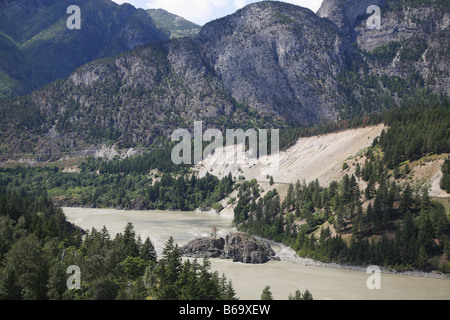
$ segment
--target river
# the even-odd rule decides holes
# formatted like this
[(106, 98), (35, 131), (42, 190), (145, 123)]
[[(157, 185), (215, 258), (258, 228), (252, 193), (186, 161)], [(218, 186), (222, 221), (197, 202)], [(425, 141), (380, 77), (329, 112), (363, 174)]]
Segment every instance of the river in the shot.
[[(450, 299), (450, 279), (440, 279), (399, 274), (380, 273), (380, 289), (368, 289), (367, 280), (371, 275), (362, 270), (353, 270), (317, 265), (312, 261), (300, 259), (288, 248), (276, 244), (271, 247), (282, 257), (282, 261), (272, 261), (259, 265), (235, 263), (229, 260), (211, 259), (212, 270), (224, 273), (232, 281), (238, 297), (244, 300), (250, 300), (259, 299), (262, 291), (266, 285), (270, 285), (272, 293), (275, 299), (286, 299), (298, 289), (303, 293), (307, 288), (317, 300), (331, 299), (346, 300), (412, 300), (419, 299), (446, 300)], [(229, 219), (214, 214), (197, 212), (160, 211), (156, 210), (146, 211), (129, 211), (106, 209), (64, 208), (67, 220), (87, 230), (93, 227), (99, 230), (105, 225), (112, 238), (117, 233), (122, 232), (128, 222), (133, 223), (136, 234), (140, 235), (143, 241), (148, 235), (154, 244), (156, 251), (160, 255), (167, 240), (172, 235), (176, 243), (180, 246), (197, 237), (209, 236), (214, 225), (218, 227), (218, 235), (223, 235), (236, 230), (232, 227)]]

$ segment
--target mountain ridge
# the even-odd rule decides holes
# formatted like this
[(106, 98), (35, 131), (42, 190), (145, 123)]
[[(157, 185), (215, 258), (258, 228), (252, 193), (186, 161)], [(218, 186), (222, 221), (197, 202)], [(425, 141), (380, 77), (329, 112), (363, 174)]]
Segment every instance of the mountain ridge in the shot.
[(183, 37), (195, 37), (200, 30), (201, 26), (191, 22), (177, 15), (171, 13), (163, 9), (148, 9), (147, 12), (152, 18), (161, 30), (171, 39)]
[[(266, 109), (269, 114), (276, 108), (283, 109), (281, 113), (286, 118), (292, 119), (294, 124), (309, 125), (336, 119), (332, 105), (319, 91), (337, 91), (336, 75), (347, 67), (346, 54), (340, 45), (343, 40), (331, 24), (320, 19), (311, 10), (284, 3), (271, 1), (251, 4), (231, 15), (206, 24), (199, 33), (198, 39), (204, 56), (232, 94), (234, 98), (247, 104), (254, 109)], [(321, 32), (320, 36), (315, 37), (316, 32)], [(324, 50), (317, 50), (320, 46)], [(280, 90), (273, 90), (276, 86)]]
[[(0, 111), (4, 116), (1, 123), (2, 133), (3, 159), (9, 154), (34, 153), (42, 160), (56, 160), (55, 156), (42, 157), (38, 155), (81, 149), (100, 144), (115, 145), (120, 148), (147, 147), (167, 141), (172, 131), (179, 127), (192, 128), (193, 121), (205, 121), (205, 129), (212, 126), (221, 129), (236, 127), (272, 127), (309, 126), (362, 116), (396, 106), (406, 99), (438, 100), (441, 93), (445, 94), (448, 87), (448, 79), (445, 49), (449, 42), (443, 41), (436, 59), (428, 59), (427, 74), (420, 74), (421, 57), (409, 57), (408, 41), (414, 44), (426, 35), (420, 24), (412, 25), (410, 33), (400, 30), (390, 34), (399, 37), (403, 34), (411, 34), (412, 39), (391, 46), (388, 33), (386, 43), (378, 39), (379, 46), (371, 48), (362, 39), (379, 36), (383, 31), (362, 29), (366, 21), (360, 18), (354, 28), (357, 38), (353, 43), (335, 23), (306, 9), (285, 3), (269, 1), (251, 4), (233, 14), (206, 24), (196, 38), (184, 38), (143, 46), (113, 57), (88, 63), (79, 68), (66, 80), (53, 83), (27, 96), (5, 104)], [(439, 38), (450, 31), (445, 16), (433, 6), (425, 6), (430, 14), (424, 17), (425, 22), (439, 16), (438, 28), (425, 40), (427, 48)], [(393, 24), (389, 17), (402, 16), (404, 7), (387, 12), (384, 27), (390, 30)], [(410, 9), (414, 17), (421, 13)], [(392, 60), (401, 61), (392, 67)], [(409, 62), (414, 68), (406, 68)]]
[[(146, 10), (138, 9), (127, 3), (119, 5), (109, 0), (77, 0), (73, 1), (37, 0), (33, 1), (13, 0), (8, 0), (1, 3), (0, 8), (0, 32), (13, 43), (19, 60), (13, 61), (3, 58), (11, 46), (11, 42), (0, 37), (0, 75), (5, 74), (0, 80), (0, 99), (23, 95), (58, 79), (65, 79), (77, 68), (88, 62), (101, 58), (114, 56), (122, 52), (151, 42), (168, 40), (169, 36), (160, 27)], [(81, 30), (67, 30), (66, 22), (70, 15), (65, 11), (71, 5), (77, 5), (81, 12)], [(15, 66), (25, 65), (27, 77), (17, 72), (9, 72), (3, 64), (10, 63)], [(174, 34), (178, 31), (177, 27), (173, 26)]]

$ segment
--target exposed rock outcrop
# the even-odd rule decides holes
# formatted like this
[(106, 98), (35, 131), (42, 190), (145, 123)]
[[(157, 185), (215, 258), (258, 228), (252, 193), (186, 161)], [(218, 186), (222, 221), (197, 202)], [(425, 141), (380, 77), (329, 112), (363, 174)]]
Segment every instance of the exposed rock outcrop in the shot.
[(270, 245), (259, 242), (253, 237), (244, 233), (238, 233), (229, 233), (225, 238), (221, 237), (217, 238), (199, 238), (191, 241), (180, 249), (182, 253), (185, 257), (202, 258), (214, 258), (231, 259), (235, 262), (258, 264), (264, 263), (270, 260), (280, 260), (275, 254)]
[(372, 5), (383, 6), (386, 2), (386, 0), (324, 0), (317, 14), (320, 17), (326, 18), (335, 23), (344, 34), (348, 34), (350, 35), (353, 29), (358, 23), (360, 18), (367, 16), (367, 8)]
[[(21, 153), (37, 153), (36, 161), (56, 161), (63, 152), (86, 150), (92, 145), (104, 144), (127, 148), (139, 146), (150, 147), (171, 136), (175, 129), (185, 128), (191, 131), (194, 121), (203, 121), (203, 129), (260, 128), (282, 128), (290, 125), (307, 126), (360, 116), (400, 104), (401, 100), (431, 90), (438, 94), (450, 94), (449, 60), (450, 36), (450, 17), (444, 0), (436, 1), (432, 4), (394, 0), (325, 0), (317, 15), (310, 10), (282, 2), (266, 1), (251, 4), (233, 14), (206, 24), (195, 38), (178, 39), (137, 48), (110, 59), (97, 60), (79, 68), (66, 80), (53, 83), (30, 94), (27, 98), (6, 102), (0, 107), (3, 149), (0, 159), (10, 159)], [(381, 30), (367, 28), (367, 6), (377, 4), (382, 9)], [(124, 5), (124, 13), (137, 11)]]
[(248, 5), (234, 14), (207, 24), (202, 28), (197, 38), (203, 56), (231, 94), (235, 99), (261, 114), (267, 114), (302, 125), (332, 121), (338, 117), (335, 111), (336, 106), (345, 102), (339, 97), (334, 94), (339, 90), (336, 78), (337, 74), (347, 69), (348, 52), (353, 48), (341, 36), (336, 27), (330, 22), (315, 15), (311, 10), (285, 3), (268, 1)]
[[(317, 13), (319, 17), (325, 18), (334, 23), (345, 37), (355, 44), (362, 53), (372, 52), (367, 57), (368, 68), (374, 74), (407, 79), (413, 75), (417, 79), (419, 74), (431, 89), (437, 92), (450, 93), (449, 61), (450, 36), (450, 15), (444, 1), (419, 2), (394, 0), (324, 0)], [(381, 9), (381, 24), (380, 29), (374, 30), (367, 28), (366, 21), (372, 14), (367, 13), (367, 8), (372, 5), (378, 5)]]

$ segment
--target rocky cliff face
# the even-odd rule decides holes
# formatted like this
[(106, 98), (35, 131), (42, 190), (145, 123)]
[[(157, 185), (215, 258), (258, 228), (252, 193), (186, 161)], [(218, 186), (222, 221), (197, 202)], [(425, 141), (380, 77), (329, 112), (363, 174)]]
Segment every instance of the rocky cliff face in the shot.
[[(46, 155), (58, 152), (64, 146), (72, 150), (75, 141), (78, 148), (85, 148), (92, 144), (113, 141), (124, 148), (138, 144), (149, 146), (158, 138), (168, 138), (173, 130), (180, 127), (191, 127), (194, 120), (203, 120), (206, 126), (213, 125), (217, 128), (242, 128), (251, 125), (271, 127), (277, 122), (283, 124), (308, 125), (333, 121), (337, 116), (336, 106), (346, 102), (340, 95), (336, 76), (346, 68), (347, 45), (330, 22), (319, 18), (309, 10), (283, 3), (265, 2), (249, 6), (233, 15), (206, 25), (196, 39), (177, 39), (164, 43), (134, 50), (111, 59), (99, 60), (81, 67), (64, 82), (53, 84), (43, 90), (32, 93), (25, 105), (22, 99), (15, 102), (10, 107), (18, 112), (25, 108), (41, 115), (38, 122), (28, 119), (28, 113), (23, 113), (22, 123), (32, 121), (34, 126), (46, 134), (52, 128), (62, 135), (41, 136), (25, 146), (18, 143), (16, 134), (11, 134), (11, 147), (29, 151), (34, 150)], [(11, 127), (13, 122), (5, 120), (6, 132), (15, 132), (18, 127)], [(43, 160), (54, 159), (50, 157), (39, 157)]]
[[(203, 120), (205, 127), (226, 128), (305, 126), (331, 122), (343, 117), (350, 118), (396, 106), (402, 99), (434, 92), (449, 94), (450, 26), (448, 3), (436, 0), (429, 4), (404, 5), (404, 0), (373, 0), (370, 4), (379, 3), (382, 8), (382, 24), (380, 30), (369, 30), (366, 26), (368, 1), (325, 0), (317, 15), (307, 9), (275, 1), (267, 1), (249, 5), (233, 14), (206, 24), (196, 38), (183, 38), (137, 48), (112, 58), (99, 60), (80, 67), (66, 80), (54, 83), (26, 97), (7, 103), (0, 107), (1, 117), (3, 156), (14, 153), (39, 153), (41, 160), (57, 160), (57, 152), (85, 148), (95, 144), (106, 144), (127, 148), (139, 145), (147, 147), (169, 137), (176, 128), (191, 128), (195, 120)], [(125, 21), (140, 21), (135, 19), (127, 20), (127, 12), (133, 7), (123, 7)], [(116, 39), (136, 39), (132, 32)]]
[(363, 17), (367, 17), (367, 8), (372, 5), (383, 6), (387, 0), (324, 0), (316, 15), (320, 17), (326, 18), (334, 23), (346, 35), (351, 36), (353, 30)]
[(235, 262), (258, 264), (264, 263), (270, 260), (279, 260), (270, 246), (266, 244), (257, 242), (254, 237), (248, 235), (243, 233), (232, 233), (223, 238), (201, 238), (193, 240), (181, 248), (182, 254), (187, 257), (200, 258), (212, 258), (231, 259)]
[(328, 21), (321, 19), (309, 10), (284, 3), (272, 2), (264, 2), (250, 5), (230, 16), (211, 22), (203, 27), (198, 37), (198, 41), (202, 55), (236, 100), (263, 114), (278, 116), (297, 125), (310, 125), (314, 123), (325, 123), (337, 118), (336, 106), (345, 102), (338, 94), (336, 76), (347, 68), (347, 52), (350, 46), (341, 36), (335, 26)]
[[(430, 88), (438, 92), (450, 93), (450, 66), (448, 62), (450, 58), (450, 8), (448, 2), (440, 0), (426, 1), (376, 0), (324, 0), (316, 15), (331, 21), (337, 26), (344, 36), (351, 40), (362, 53), (370, 53), (366, 57), (367, 67), (373, 74), (394, 77), (407, 78), (415, 74), (419, 74)], [(371, 5), (378, 5), (381, 9), (381, 28), (377, 30), (372, 30), (366, 27), (367, 18), (372, 15), (367, 13), (367, 8)]]
[(367, 61), (370, 69), (374, 74), (386, 75), (405, 79), (415, 74), (419, 75), (427, 86), (436, 92), (442, 92), (449, 96), (450, 92), (450, 43), (450, 9), (447, 2), (447, 9), (438, 1), (432, 6), (416, 6), (408, 7), (399, 5), (397, 1), (387, 1), (383, 8), (381, 30), (370, 30), (365, 27), (365, 21), (355, 26), (354, 31), (355, 43), (361, 51), (371, 53)]
[[(43, 90), (32, 93), (27, 100), (17, 100), (11, 104), (12, 112), (8, 113), (8, 117), (14, 117), (14, 112), (19, 112), (24, 122), (33, 121), (30, 116), (43, 121), (37, 125), (45, 134), (36, 143), (40, 160), (55, 160), (64, 145), (72, 149), (74, 143), (80, 148), (88, 148), (92, 144), (108, 142), (116, 143), (121, 147), (127, 148), (137, 143), (148, 146), (155, 143), (155, 139), (170, 138), (171, 133), (177, 128), (193, 126), (193, 120), (203, 120), (205, 126), (212, 125), (222, 129), (232, 118), (236, 125), (242, 124), (250, 118), (242, 109), (237, 109), (236, 104), (201, 58), (197, 48), (190, 39), (180, 39), (156, 46), (141, 48), (113, 58), (96, 61), (84, 66), (74, 73), (65, 81), (52, 84)], [(12, 145), (20, 146), (16, 143), (20, 138), (14, 123), (4, 122), (3, 132), (11, 132)]]

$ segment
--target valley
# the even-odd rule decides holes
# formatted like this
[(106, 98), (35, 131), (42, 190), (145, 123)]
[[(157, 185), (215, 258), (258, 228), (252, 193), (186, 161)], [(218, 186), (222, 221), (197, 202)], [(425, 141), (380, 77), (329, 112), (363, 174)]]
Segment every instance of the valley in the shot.
[[(450, 270), (450, 46), (449, 2), (444, 0), (324, 0), (317, 12), (282, 1), (262, 1), (245, 5), (233, 13), (200, 26), (162, 9), (139, 8), (106, 0), (7, 0), (0, 2), (0, 300), (176, 300), (295, 299), (444, 300), (450, 297), (448, 282)], [(258, 160), (241, 163), (230, 157), (216, 161), (221, 154), (228, 155), (240, 143), (247, 155), (259, 154)], [(382, 270), (382, 289), (369, 290), (367, 266)], [(68, 5), (76, 5), (81, 14), (81, 29), (66, 26)], [(66, 269), (81, 270), (83, 282), (75, 290), (66, 283)], [(368, 5), (375, 5), (381, 21), (376, 28), (368, 27)], [(248, 138), (225, 140), (227, 132), (248, 132)], [(234, 263), (217, 257), (264, 263), (257, 264)], [(200, 259), (197, 246), (214, 259)], [(199, 237), (186, 249), (180, 247)], [(182, 257), (187, 252), (196, 259)]]

